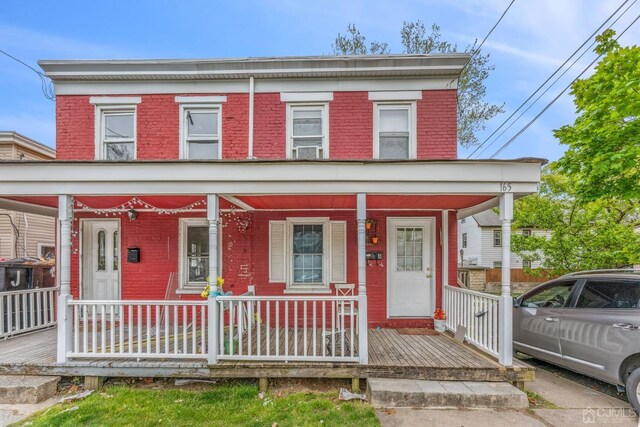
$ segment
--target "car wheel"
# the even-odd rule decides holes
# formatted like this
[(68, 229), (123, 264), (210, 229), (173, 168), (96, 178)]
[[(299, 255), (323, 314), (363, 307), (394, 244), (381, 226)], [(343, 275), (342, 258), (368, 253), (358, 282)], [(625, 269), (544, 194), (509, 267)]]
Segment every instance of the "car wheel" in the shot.
[(640, 366), (632, 372), (627, 379), (626, 384), (627, 397), (629, 401), (637, 413), (640, 415)]

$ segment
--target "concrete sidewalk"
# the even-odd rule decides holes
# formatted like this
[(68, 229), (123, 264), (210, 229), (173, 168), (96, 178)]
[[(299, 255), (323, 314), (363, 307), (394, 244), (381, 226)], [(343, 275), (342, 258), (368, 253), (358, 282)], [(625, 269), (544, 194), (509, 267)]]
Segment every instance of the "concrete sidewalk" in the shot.
[(586, 425), (596, 425), (640, 427), (638, 418), (630, 405), (626, 402), (604, 394), (549, 372), (540, 369), (536, 370), (536, 381), (526, 384), (526, 389), (540, 395), (558, 409), (546, 409), (540, 408), (520, 410), (510, 409), (413, 409), (400, 408), (376, 410), (382, 426), (416, 426), (429, 425), (487, 427), (501, 426), (510, 427), (535, 427), (540, 426), (571, 427)]

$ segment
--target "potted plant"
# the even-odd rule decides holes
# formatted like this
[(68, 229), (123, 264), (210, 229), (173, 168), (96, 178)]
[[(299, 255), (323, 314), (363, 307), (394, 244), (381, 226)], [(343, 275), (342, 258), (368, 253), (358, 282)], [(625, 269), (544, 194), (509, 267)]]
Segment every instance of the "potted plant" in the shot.
[(434, 313), (434, 328), (436, 332), (445, 332), (445, 327), (446, 315), (443, 309), (441, 308), (437, 308)]

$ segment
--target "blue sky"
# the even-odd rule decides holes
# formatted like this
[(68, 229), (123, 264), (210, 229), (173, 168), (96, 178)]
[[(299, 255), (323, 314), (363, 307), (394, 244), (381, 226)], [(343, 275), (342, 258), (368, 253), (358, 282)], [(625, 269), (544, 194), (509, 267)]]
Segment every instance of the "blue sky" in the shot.
[[(338, 32), (344, 32), (348, 23), (354, 22), (369, 40), (388, 41), (393, 53), (402, 53), (399, 32), (403, 21), (420, 19), (427, 24), (438, 23), (445, 39), (462, 46), (483, 38), (508, 4), (510, 0), (466, 0), (445, 2), (436, 0), (313, 1), (274, 0), (254, 1), (195, 1), (141, 0), (81, 1), (59, 0), (53, 3), (30, 0), (4, 2), (0, 11), (0, 48), (34, 66), (39, 59), (199, 58), (330, 54), (332, 42)], [(495, 70), (487, 81), (487, 101), (504, 104), (506, 112), (487, 124), (487, 131), (479, 135), (481, 142), (517, 108), (624, 0), (516, 0), (514, 5), (485, 44), (483, 51), (490, 54)], [(42, 95), (39, 78), (26, 68), (0, 55), (0, 130), (14, 130), (51, 146), (55, 145), (55, 105)], [(565, 95), (498, 157), (505, 158), (532, 156), (558, 159), (564, 149), (552, 135), (552, 130), (574, 121), (574, 109), (570, 96)], [(518, 122), (481, 156), (489, 157), (577, 75), (596, 56), (590, 52)], [(636, 5), (613, 27), (620, 32), (640, 13), (640, 5)], [(621, 44), (631, 44), (640, 39), (640, 22), (621, 38)], [(460, 150), (461, 159), (469, 154), (469, 150)]]

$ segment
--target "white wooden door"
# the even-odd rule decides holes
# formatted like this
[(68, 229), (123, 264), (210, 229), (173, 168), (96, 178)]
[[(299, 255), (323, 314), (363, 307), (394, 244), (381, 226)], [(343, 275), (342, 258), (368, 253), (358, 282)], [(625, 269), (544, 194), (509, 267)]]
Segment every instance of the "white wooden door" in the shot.
[(119, 220), (88, 220), (83, 222), (83, 242), (82, 253), (83, 279), (82, 284), (83, 288), (82, 299), (95, 300), (115, 300), (120, 298), (119, 276), (120, 264), (120, 243)]
[(388, 248), (387, 252), (388, 258), (387, 262), (388, 280), (387, 284), (388, 298), (388, 317), (428, 317), (433, 315), (434, 285), (434, 267), (433, 263), (434, 247), (434, 233), (435, 223), (433, 218), (390, 218), (388, 222), (387, 243)]

